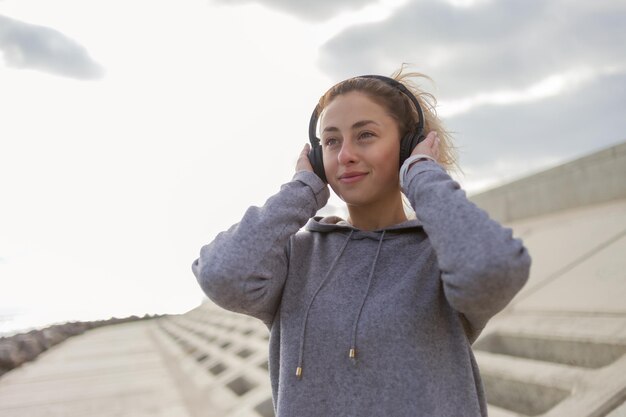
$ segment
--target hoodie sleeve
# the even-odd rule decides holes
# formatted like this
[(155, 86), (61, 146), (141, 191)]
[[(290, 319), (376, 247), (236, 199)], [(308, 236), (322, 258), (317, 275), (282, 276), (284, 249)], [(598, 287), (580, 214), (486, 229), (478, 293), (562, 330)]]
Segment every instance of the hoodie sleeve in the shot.
[(512, 229), (504, 227), (489, 217), (486, 212), (467, 199), (465, 193), (440, 165), (431, 161), (423, 161), (412, 165), (405, 178), (404, 189), (433, 246), (439, 263), (445, 296), (451, 306), (463, 315), (469, 326), (469, 336), (473, 342), (491, 317), (504, 308), (528, 280), (531, 259), (521, 240), (512, 237)]
[(202, 247), (200, 251), (200, 257), (193, 262), (192, 270), (201, 288), (212, 301), (223, 308), (236, 312), (247, 314), (260, 319), (269, 327), (279, 304), (288, 269), (288, 261), (287, 248), (290, 237), (294, 234), (321, 208), (325, 205), (329, 197), (328, 187), (313, 172), (301, 171), (296, 173), (291, 181), (281, 186), (280, 191), (268, 199), (262, 207), (253, 206), (248, 209), (240, 222), (232, 226), (226, 231), (219, 233), (212, 242)]

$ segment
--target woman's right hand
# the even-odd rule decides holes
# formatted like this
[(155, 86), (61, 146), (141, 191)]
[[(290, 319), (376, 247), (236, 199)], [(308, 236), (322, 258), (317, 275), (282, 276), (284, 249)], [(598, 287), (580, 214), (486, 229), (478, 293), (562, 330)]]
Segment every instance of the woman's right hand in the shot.
[(428, 155), (432, 157), (437, 161), (439, 160), (440, 152), (440, 140), (436, 131), (430, 131), (424, 140), (417, 145), (412, 152), (411, 155), (424, 154)]
[(310, 150), (310, 146), (307, 142), (304, 147), (299, 156), (296, 165), (296, 169), (295, 167), (296, 172), (303, 171), (308, 171), (313, 172), (313, 168), (308, 158), (308, 154)]

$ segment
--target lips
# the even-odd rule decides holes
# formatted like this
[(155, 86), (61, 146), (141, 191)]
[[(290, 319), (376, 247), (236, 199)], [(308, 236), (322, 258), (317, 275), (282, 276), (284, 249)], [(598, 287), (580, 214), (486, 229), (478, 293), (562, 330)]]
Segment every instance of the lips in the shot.
[(364, 178), (368, 174), (365, 172), (349, 172), (343, 174), (339, 177), (339, 181), (345, 183), (351, 183), (356, 182)]

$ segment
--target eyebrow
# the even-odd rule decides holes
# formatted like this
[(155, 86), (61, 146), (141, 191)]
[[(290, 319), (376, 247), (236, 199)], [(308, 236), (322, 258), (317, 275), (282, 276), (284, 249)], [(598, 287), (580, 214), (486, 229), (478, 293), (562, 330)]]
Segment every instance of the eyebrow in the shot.
[[(376, 122), (372, 120), (362, 120), (353, 124), (351, 128), (353, 130), (357, 129), (369, 124), (374, 124), (378, 126), (379, 124)], [(332, 126), (327, 126), (329, 127), (324, 128), (323, 132), (331, 131), (335, 132), (340, 130), (336, 127)]]

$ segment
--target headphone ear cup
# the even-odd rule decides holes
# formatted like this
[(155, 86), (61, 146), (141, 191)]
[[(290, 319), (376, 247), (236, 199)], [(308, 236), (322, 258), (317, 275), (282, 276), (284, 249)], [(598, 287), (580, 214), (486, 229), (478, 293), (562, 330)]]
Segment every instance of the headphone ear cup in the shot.
[(328, 183), (325, 173), (323, 162), (322, 147), (318, 145), (319, 146), (313, 146), (309, 152), (308, 157), (316, 175), (326, 183)]
[(399, 167), (401, 167), (404, 162), (410, 155), (416, 144), (416, 142), (414, 146), (416, 135), (415, 133), (407, 133), (402, 139), (400, 144)]
[(399, 166), (401, 167), (405, 160), (409, 158), (412, 152), (418, 144), (424, 140), (425, 136), (420, 128), (420, 131), (406, 134), (401, 140), (400, 149), (400, 161)]

